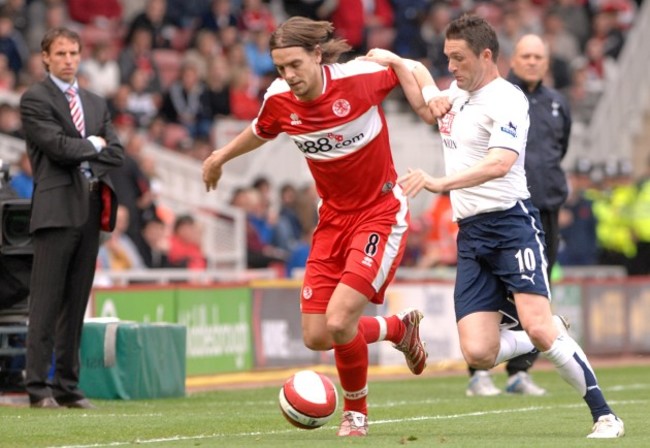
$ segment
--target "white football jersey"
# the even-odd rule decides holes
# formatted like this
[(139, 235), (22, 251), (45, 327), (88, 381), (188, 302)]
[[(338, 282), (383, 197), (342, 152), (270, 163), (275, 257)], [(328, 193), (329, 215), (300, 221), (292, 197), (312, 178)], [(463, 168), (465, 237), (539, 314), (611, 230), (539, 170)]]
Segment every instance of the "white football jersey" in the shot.
[(478, 186), (450, 191), (455, 221), (482, 213), (509, 209), (515, 205), (516, 201), (530, 198), (524, 168), (525, 148), (529, 125), (528, 102), (523, 92), (517, 87), (502, 78), (498, 78), (482, 88), (471, 93), (458, 88), (455, 81), (447, 91), (452, 105), (451, 110), (438, 121), (443, 145), (446, 174), (450, 175), (475, 165), (486, 156), (491, 148), (505, 148), (516, 152), (520, 155), (509, 172), (504, 177), (493, 179)]

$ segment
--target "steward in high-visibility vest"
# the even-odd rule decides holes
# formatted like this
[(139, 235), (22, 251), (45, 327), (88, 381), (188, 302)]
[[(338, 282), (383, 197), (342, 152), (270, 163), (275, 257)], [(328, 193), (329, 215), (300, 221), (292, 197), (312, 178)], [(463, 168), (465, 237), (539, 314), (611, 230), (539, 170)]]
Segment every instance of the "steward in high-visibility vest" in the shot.
[(600, 250), (599, 263), (605, 265), (622, 265), (627, 267), (636, 254), (636, 243), (632, 229), (632, 209), (636, 196), (636, 186), (632, 183), (631, 174), (622, 164), (618, 163), (616, 168), (606, 167), (604, 190), (594, 194), (593, 210), (597, 220), (597, 238)]
[(636, 199), (632, 208), (632, 228), (636, 239), (637, 249), (636, 255), (630, 266), (630, 275), (650, 275), (650, 176), (638, 182)]

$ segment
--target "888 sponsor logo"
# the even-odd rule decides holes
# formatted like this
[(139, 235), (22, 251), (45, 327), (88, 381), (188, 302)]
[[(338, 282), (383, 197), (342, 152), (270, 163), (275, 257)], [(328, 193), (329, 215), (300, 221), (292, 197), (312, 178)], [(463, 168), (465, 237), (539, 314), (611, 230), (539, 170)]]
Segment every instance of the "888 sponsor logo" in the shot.
[(300, 150), (304, 153), (313, 154), (321, 152), (329, 152), (336, 149), (341, 149), (355, 144), (364, 139), (364, 134), (361, 133), (351, 138), (347, 139), (341, 134), (328, 133), (326, 136), (313, 140), (298, 141), (294, 140), (299, 150)]

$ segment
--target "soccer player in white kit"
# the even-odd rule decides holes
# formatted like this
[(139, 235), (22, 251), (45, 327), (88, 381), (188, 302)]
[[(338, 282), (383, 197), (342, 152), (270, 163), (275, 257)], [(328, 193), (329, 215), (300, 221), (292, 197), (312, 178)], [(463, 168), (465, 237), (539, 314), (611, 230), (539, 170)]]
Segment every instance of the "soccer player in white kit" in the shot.
[(407, 96), (413, 107), (426, 118), (432, 116), (421, 95), (413, 73), (428, 73), (422, 64), (397, 62), (390, 68), (371, 62), (357, 60), (342, 64), (335, 63), (341, 53), (351, 48), (343, 40), (334, 37), (331, 23), (292, 16), (273, 33), (270, 41), (271, 55), (280, 76), (267, 90), (261, 110), (251, 125), (233, 140), (210, 155), (203, 163), (203, 178), (208, 190), (216, 188), (224, 164), (233, 158), (256, 149), (282, 132), (287, 133), (305, 157), (314, 178), (321, 201), (318, 224), (314, 233), (301, 294), (301, 306), (304, 343), (312, 350), (334, 350), (335, 361), (344, 398), (343, 416), (338, 436), (366, 436), (368, 431), (367, 408), (368, 343), (389, 340), (405, 355), (408, 366), (414, 374), (421, 374), (426, 364), (427, 354), (420, 340), (418, 331), (422, 313), (414, 308), (386, 318), (361, 316), (367, 303), (383, 303), (385, 289), (391, 280), (404, 252), (409, 216), (406, 197), (397, 184), (397, 175), (393, 165), (386, 123), (381, 104), (386, 95), (401, 82), (411, 86)]
[[(427, 81), (423, 94), (438, 122), (443, 143), (446, 175), (434, 178), (421, 170), (413, 170), (397, 179), (407, 195), (414, 195), (423, 189), (433, 192), (450, 191), (454, 218), (459, 223), (457, 276), (455, 290), (455, 309), (462, 352), (468, 364), (477, 369), (487, 369), (516, 356), (536, 350), (552, 362), (562, 377), (580, 393), (590, 409), (594, 423), (589, 438), (616, 438), (624, 435), (624, 424), (609, 407), (599, 387), (594, 373), (583, 351), (567, 332), (567, 325), (561, 317), (552, 315), (543, 238), (538, 212), (530, 200), (524, 168), (525, 147), (529, 122), (527, 101), (522, 91), (499, 76), (497, 65), (498, 43), (495, 32), (483, 18), (466, 15), (448, 24), (444, 48), (455, 81), (447, 92), (436, 93), (432, 78)], [(518, 319), (525, 331), (512, 331), (504, 322), (516, 323)]]

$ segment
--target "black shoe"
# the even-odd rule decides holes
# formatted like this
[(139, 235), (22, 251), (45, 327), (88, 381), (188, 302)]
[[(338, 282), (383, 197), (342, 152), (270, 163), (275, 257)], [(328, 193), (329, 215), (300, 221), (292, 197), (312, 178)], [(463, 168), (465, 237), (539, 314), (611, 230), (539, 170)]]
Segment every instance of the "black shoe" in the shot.
[(38, 401), (30, 403), (30, 407), (33, 408), (37, 408), (52, 409), (59, 408), (61, 407), (54, 398), (50, 397), (46, 397)]

